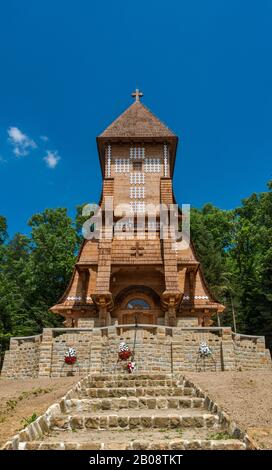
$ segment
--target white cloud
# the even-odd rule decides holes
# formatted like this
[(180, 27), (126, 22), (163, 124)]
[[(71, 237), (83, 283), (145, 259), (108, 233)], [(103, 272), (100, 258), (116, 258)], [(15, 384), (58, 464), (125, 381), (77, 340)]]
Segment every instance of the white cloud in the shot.
[(7, 160), (3, 157), (0, 155), (0, 164), (8, 163), (7, 162)]
[(54, 169), (57, 165), (61, 157), (59, 156), (57, 151), (51, 151), (47, 150), (46, 152), (47, 154), (43, 159), (46, 163), (46, 164), (50, 169)]
[(12, 145), (13, 149), (13, 153), (14, 153), (16, 157), (25, 156), (29, 154), (30, 150), (35, 148), (37, 147), (36, 143), (20, 130), (19, 128), (15, 127), (9, 127), (7, 131), (8, 135), (8, 140), (11, 145)]
[(48, 136), (44, 135), (40, 135), (40, 139), (44, 142), (47, 142), (49, 140)]

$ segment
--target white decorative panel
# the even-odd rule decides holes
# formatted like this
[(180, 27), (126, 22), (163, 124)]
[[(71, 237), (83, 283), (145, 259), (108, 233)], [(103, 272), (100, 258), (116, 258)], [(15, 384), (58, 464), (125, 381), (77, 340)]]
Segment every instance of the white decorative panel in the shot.
[(166, 143), (164, 146), (164, 176), (167, 177), (168, 175), (168, 147)]
[(137, 187), (131, 187), (130, 190), (130, 198), (144, 198), (145, 196), (145, 188), (143, 187), (139, 187), (139, 186)]
[(145, 174), (143, 173), (131, 173), (130, 176), (130, 184), (144, 184), (145, 182)]
[(150, 173), (160, 173), (161, 169), (161, 163), (159, 158), (149, 158), (144, 161), (144, 166), (145, 172)]
[(131, 213), (145, 213), (145, 202), (132, 201), (134, 202), (130, 202), (130, 209)]
[(143, 147), (131, 147), (130, 150), (130, 158), (133, 159), (144, 159), (145, 157), (145, 148)]
[(111, 176), (111, 147), (109, 144), (107, 147), (107, 157), (106, 164), (107, 162), (106, 176), (109, 177)]
[(115, 160), (115, 172), (118, 173), (129, 173), (130, 171), (130, 162), (128, 159), (124, 159), (118, 158), (116, 159)]
[[(202, 300), (209, 300), (209, 297), (205, 295), (206, 296), (202, 295), (204, 296), (196, 296), (198, 295), (194, 296), (194, 299), (199, 300), (197, 299)], [(183, 299), (184, 301), (188, 301), (192, 298), (188, 295), (184, 295)]]

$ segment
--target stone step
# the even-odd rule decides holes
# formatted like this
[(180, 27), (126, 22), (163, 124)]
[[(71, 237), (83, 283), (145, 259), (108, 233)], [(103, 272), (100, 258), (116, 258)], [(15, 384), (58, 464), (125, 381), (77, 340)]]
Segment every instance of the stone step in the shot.
[(119, 387), (123, 388), (130, 387), (149, 387), (147, 386), (156, 387), (176, 387), (181, 385), (179, 380), (167, 379), (156, 380), (154, 379), (141, 379), (127, 380), (127, 377), (124, 377), (117, 380), (116, 379), (106, 380), (94, 380), (91, 378), (89, 378), (88, 382), (83, 385), (93, 388), (115, 388)]
[(99, 414), (95, 413), (91, 414), (73, 414), (67, 415), (63, 414), (54, 416), (50, 418), (50, 430), (62, 430), (93, 429), (101, 430), (110, 429), (139, 429), (162, 428), (166, 429), (177, 428), (188, 428), (190, 427), (199, 428), (203, 427), (208, 428), (218, 428), (219, 424), (219, 416), (208, 413), (200, 413), (197, 409), (181, 410), (175, 413), (167, 413), (163, 410), (158, 409), (154, 413), (154, 410), (129, 410), (129, 412), (124, 412), (116, 414), (101, 411)]
[(194, 396), (194, 389), (190, 387), (128, 387), (106, 388), (95, 388), (91, 387), (89, 388), (82, 388), (76, 392), (71, 394), (71, 398), (77, 397), (80, 398), (86, 397), (99, 398), (124, 397), (135, 396), (133, 397), (170, 396)]
[[(93, 441), (89, 440), (80, 442), (74, 441), (40, 441), (23, 442), (19, 444), (19, 450), (246, 450), (246, 445), (242, 442), (236, 439), (218, 440), (196, 439), (189, 440), (176, 438), (177, 439), (170, 440), (152, 441), (144, 439), (140, 439), (131, 441), (125, 438), (123, 442), (107, 442)], [(11, 444), (7, 449), (12, 449)]]
[(227, 432), (233, 428), (222, 412), (217, 412), (217, 408), (209, 406), (210, 400), (188, 380), (169, 374), (136, 373), (131, 375), (109, 374), (95, 374), (81, 380), (57, 403), (52, 405), (47, 412), (19, 433), (5, 445), (5, 449), (46, 450), (50, 449), (69, 450), (116, 450), (120, 449), (141, 450), (176, 450), (180, 449), (217, 450), (242, 450), (247, 447), (241, 440), (233, 439), (244, 435), (233, 431), (232, 436)]
[(10, 441), (5, 445), (4, 449), (37, 450), (120, 450), (124, 449), (133, 450), (173, 450), (186, 449), (191, 450), (195, 449), (200, 450), (244, 450), (247, 446), (241, 441), (236, 439), (220, 426), (215, 428), (207, 427), (179, 427), (167, 427), (165, 421), (159, 423), (158, 427), (139, 428), (135, 427), (131, 429), (126, 428), (110, 427), (107, 429), (87, 428), (77, 429), (78, 428), (50, 430), (41, 438), (32, 440)]
[(117, 380), (123, 380), (125, 376), (125, 378), (129, 381), (142, 380), (162, 380), (173, 379), (173, 375), (172, 374), (152, 373), (145, 374), (140, 372), (133, 372), (132, 374), (128, 374), (127, 372), (124, 376), (124, 374), (117, 373), (111, 374), (92, 374), (88, 376), (85, 380), (100, 381)]
[(124, 397), (107, 399), (102, 399), (96, 398), (92, 399), (88, 398), (82, 399), (74, 399), (63, 401), (61, 403), (61, 411), (68, 413), (72, 411), (81, 412), (90, 412), (102, 410), (140, 409), (163, 409), (204, 408), (204, 399), (202, 398), (186, 396), (181, 397), (177, 396), (173, 396), (171, 397)]

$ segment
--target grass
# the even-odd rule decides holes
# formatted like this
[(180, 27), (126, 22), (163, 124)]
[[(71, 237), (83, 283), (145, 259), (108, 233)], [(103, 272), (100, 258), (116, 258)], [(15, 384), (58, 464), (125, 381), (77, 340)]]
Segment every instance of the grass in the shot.
[(19, 398), (12, 398), (6, 401), (5, 406), (5, 410), (3, 411), (0, 410), (0, 423), (4, 421), (5, 420), (5, 416), (3, 415), (10, 413), (15, 410), (15, 409), (18, 404), (18, 402), (27, 399), (31, 397), (36, 397), (49, 393), (54, 389), (52, 388), (43, 388), (39, 387), (30, 391), (24, 391), (17, 397)]
[(223, 440), (232, 439), (232, 436), (227, 432), (221, 431), (223, 432), (220, 432), (209, 435), (209, 439), (216, 440)]
[[(183, 429), (179, 428), (167, 429), (168, 428), (164, 429), (159, 429), (158, 431), (161, 433), (168, 433), (172, 431), (175, 432), (181, 436), (179, 437), (181, 437), (183, 433)], [(172, 437), (168, 434), (167, 434), (163, 437), (166, 439), (170, 439)]]
[(30, 391), (25, 391), (20, 394), (22, 395), (19, 395), (18, 400), (21, 401), (24, 399), (28, 398), (31, 396), (37, 397), (37, 396), (49, 393), (54, 389), (52, 388), (42, 388), (40, 387)]
[(13, 399), (9, 399), (11, 400), (7, 400), (6, 405), (6, 407), (8, 412), (14, 410), (14, 408), (15, 408), (17, 404), (17, 400)]
[(31, 416), (27, 418), (23, 418), (21, 421), (21, 423), (23, 426), (23, 428), (22, 429), (26, 427), (36, 420), (38, 416), (36, 416), (38, 415), (34, 412)]

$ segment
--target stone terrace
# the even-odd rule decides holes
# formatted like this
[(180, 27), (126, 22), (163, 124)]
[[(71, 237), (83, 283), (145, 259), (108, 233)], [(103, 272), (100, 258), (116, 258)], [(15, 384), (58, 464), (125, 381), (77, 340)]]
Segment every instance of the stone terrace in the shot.
[[(197, 327), (193, 328), (169, 327), (154, 325), (138, 325), (134, 358), (139, 373), (146, 373), (150, 371), (164, 374), (191, 371), (247, 370), (262, 369), (271, 370), (271, 359), (269, 351), (265, 349), (264, 337), (250, 336), (234, 334), (230, 328)], [(77, 375), (85, 377), (89, 374), (102, 373), (114, 373), (127, 374), (122, 363), (116, 363), (120, 341), (125, 341), (133, 351), (135, 335), (135, 325), (113, 325), (105, 328), (45, 328), (42, 335), (20, 338), (12, 338), (10, 342), (10, 350), (6, 351), (1, 376), (5, 378), (46, 377), (64, 377), (70, 374), (72, 368), (64, 363), (64, 356), (69, 346), (76, 349), (78, 359), (73, 371)], [(213, 361), (207, 359), (204, 365), (198, 360), (199, 345), (202, 341), (206, 342), (213, 351)]]

